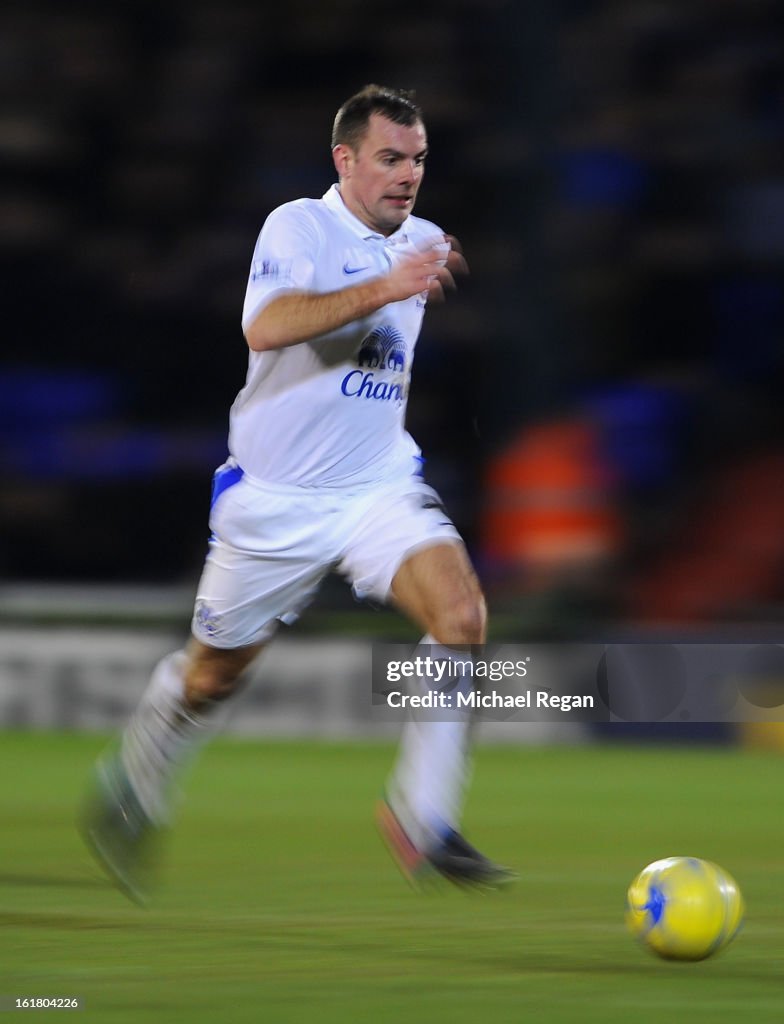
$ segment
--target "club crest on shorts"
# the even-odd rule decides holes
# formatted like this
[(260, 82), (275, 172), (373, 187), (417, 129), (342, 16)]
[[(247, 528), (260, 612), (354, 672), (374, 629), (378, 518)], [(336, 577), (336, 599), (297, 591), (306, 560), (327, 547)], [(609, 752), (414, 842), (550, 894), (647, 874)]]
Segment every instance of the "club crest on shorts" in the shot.
[(219, 635), (221, 619), (219, 615), (203, 601), (198, 601), (195, 606), (195, 611), (194, 616), (196, 624), (201, 631), (208, 636), (213, 637)]

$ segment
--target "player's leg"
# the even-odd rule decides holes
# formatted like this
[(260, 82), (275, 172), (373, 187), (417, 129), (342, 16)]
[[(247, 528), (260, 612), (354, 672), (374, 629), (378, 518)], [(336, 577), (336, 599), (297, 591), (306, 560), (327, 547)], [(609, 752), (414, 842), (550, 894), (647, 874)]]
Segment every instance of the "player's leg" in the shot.
[(187, 648), (164, 657), (154, 669), (149, 684), (117, 745), (96, 763), (93, 785), (81, 814), (80, 827), (87, 844), (117, 885), (134, 901), (145, 904), (155, 875), (161, 834), (171, 823), (174, 786), (182, 769), (214, 731), (219, 705), (237, 691), (243, 671), (263, 648), (263, 643), (234, 650), (218, 650), (192, 638)]
[[(486, 614), (483, 596), (463, 544), (443, 543), (417, 551), (404, 561), (392, 581), (390, 600), (425, 633), (416, 654), (451, 663), (447, 681), (452, 702), (457, 694), (470, 692), (474, 683), (469, 672), (473, 653), (485, 640)], [(411, 714), (403, 729), (397, 763), (389, 784), (389, 796), (404, 818), (408, 832), (420, 848), (432, 847), (451, 829), (458, 829), (469, 775), (470, 711), (453, 707), (417, 710)], [(434, 679), (420, 679), (413, 682), (423, 692), (436, 686)]]
[[(389, 783), (387, 800), (379, 807), (379, 822), (393, 852), (410, 862), (412, 846), (422, 851), (422, 861), (456, 883), (492, 888), (505, 885), (515, 878), (514, 873), (488, 859), (466, 841), (459, 830), (463, 801), (469, 774), (471, 712), (454, 709), (417, 712), (404, 726), (396, 766)], [(452, 662), (449, 677), (451, 694), (471, 691), (473, 682), (470, 672), (471, 653), (485, 643), (486, 609), (481, 589), (463, 544), (443, 543), (420, 549), (405, 559), (393, 578), (390, 597), (393, 602), (426, 633), (420, 648), (424, 656)], [(419, 685), (432, 686), (434, 681), (421, 680)]]
[(464, 650), (485, 643), (487, 617), (485, 601), (479, 582), (463, 545), (451, 543), (439, 543), (417, 550), (405, 559), (393, 577), (390, 594), (391, 601), (437, 643), (455, 649)]
[[(358, 594), (393, 603), (425, 631), (423, 655), (452, 660), (457, 671), (451, 677), (457, 688), (471, 688), (471, 674), (464, 667), (473, 647), (485, 641), (486, 613), (482, 592), (457, 530), (450, 522), (436, 493), (417, 477), (401, 482), (397, 489), (378, 497), (372, 506), (364, 510), (341, 564)], [(458, 831), (469, 764), (470, 713), (438, 711), (419, 713), (405, 724), (398, 759), (390, 781), (387, 800), (379, 807), (379, 824), (403, 871), (411, 877), (429, 864), (454, 880), (483, 885), (498, 885), (512, 877), (469, 846)]]
[(324, 523), (309, 503), (293, 503), (287, 496), (260, 490), (233, 471), (229, 485), (219, 488), (210, 523), (214, 533), (197, 594), (192, 626), (193, 638), (186, 649), (165, 657), (156, 667), (147, 689), (121, 737), (118, 748), (102, 758), (96, 767), (96, 784), (82, 815), (82, 831), (90, 846), (121, 888), (141, 902), (149, 885), (152, 864), (146, 850), (171, 819), (171, 795), (178, 772), (219, 724), (218, 706), (237, 691), (243, 672), (274, 633), (280, 616), (293, 616), (308, 603), (334, 556), (320, 551)]
[(147, 689), (122, 735), (120, 747), (122, 766), (148, 818), (160, 827), (170, 823), (173, 785), (180, 770), (214, 731), (219, 706), (238, 690), (242, 674), (263, 648), (263, 642), (235, 649), (213, 648), (192, 637), (186, 649), (167, 656), (156, 666)]

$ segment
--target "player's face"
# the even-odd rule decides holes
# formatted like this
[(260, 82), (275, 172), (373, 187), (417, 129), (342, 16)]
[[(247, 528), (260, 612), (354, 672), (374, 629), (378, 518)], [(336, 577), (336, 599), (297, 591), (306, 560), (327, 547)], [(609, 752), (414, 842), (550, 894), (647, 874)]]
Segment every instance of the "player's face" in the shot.
[(356, 150), (342, 144), (335, 147), (333, 154), (335, 165), (341, 180), (340, 186), (343, 199), (350, 211), (372, 230), (387, 236), (395, 232), (412, 211), (424, 172), (424, 164), (427, 151), (427, 140), (424, 125), (420, 122), (407, 126), (397, 124), (375, 112), (370, 118), (367, 131)]

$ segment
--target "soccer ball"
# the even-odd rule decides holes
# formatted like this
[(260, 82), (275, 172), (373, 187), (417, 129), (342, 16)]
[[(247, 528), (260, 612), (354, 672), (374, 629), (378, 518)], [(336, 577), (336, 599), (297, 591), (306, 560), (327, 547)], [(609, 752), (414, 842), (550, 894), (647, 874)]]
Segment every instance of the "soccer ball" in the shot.
[(742, 926), (745, 907), (738, 885), (728, 873), (714, 863), (692, 857), (670, 857), (650, 863), (634, 880), (627, 893), (626, 922), (631, 933), (647, 948), (663, 958), (679, 960), (701, 960), (714, 954), (729, 944)]

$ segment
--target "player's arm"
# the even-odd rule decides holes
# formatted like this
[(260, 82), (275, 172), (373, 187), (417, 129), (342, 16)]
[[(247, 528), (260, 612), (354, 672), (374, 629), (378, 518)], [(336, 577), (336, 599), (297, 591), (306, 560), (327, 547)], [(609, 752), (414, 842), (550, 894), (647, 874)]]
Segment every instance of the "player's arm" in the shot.
[(443, 264), (443, 254), (432, 249), (410, 255), (397, 263), (389, 273), (360, 284), (327, 293), (292, 290), (276, 295), (245, 328), (245, 337), (252, 351), (266, 351), (291, 346), (329, 332), (370, 314), (385, 305), (425, 292), (435, 295), (455, 286), (451, 269)]

